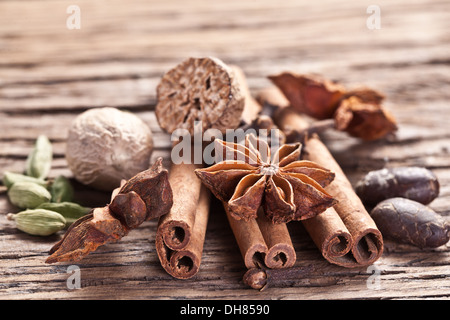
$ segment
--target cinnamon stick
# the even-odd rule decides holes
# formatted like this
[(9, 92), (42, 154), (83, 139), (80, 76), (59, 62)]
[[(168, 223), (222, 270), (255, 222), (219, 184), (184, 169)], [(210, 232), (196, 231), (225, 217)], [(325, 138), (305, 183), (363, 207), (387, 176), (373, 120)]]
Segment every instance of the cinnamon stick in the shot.
[(242, 69), (236, 65), (232, 65), (231, 68), (233, 70), (236, 81), (239, 83), (239, 88), (241, 92), (241, 95), (243, 95), (245, 100), (244, 108), (240, 119), (247, 123), (250, 123), (257, 118), (258, 115), (261, 110), (261, 106), (253, 97), (250, 92), (245, 75)]
[(292, 267), (296, 261), (296, 254), (289, 232), (285, 223), (275, 224), (264, 215), (261, 207), (256, 221), (266, 244), (268, 248), (268, 250), (264, 258), (265, 265), (269, 268), (275, 269)]
[[(354, 191), (348, 179), (325, 145), (321, 141), (316, 134), (305, 141), (305, 148), (306, 158), (328, 168), (335, 173), (335, 180), (324, 189), (340, 202), (333, 207), (313, 218), (303, 221), (305, 228), (326, 259), (332, 263), (346, 267), (358, 267), (372, 264), (380, 257), (383, 251), (383, 241), (381, 233), (378, 229), (359, 198)], [(276, 124), (284, 131), (301, 131), (307, 129), (308, 123), (304, 117), (289, 107), (286, 98), (276, 89), (268, 89), (261, 92), (259, 96), (260, 101), (267, 101), (280, 107), (273, 115)]]
[(172, 276), (179, 279), (187, 279), (192, 277), (198, 273), (200, 267), (204, 243), (209, 214), (210, 202), (210, 196), (209, 192), (205, 187), (201, 187), (201, 189), (199, 197), (195, 207), (195, 217), (193, 225), (186, 225), (190, 235), (190, 241), (182, 248), (174, 250), (169, 247), (165, 241), (167, 233), (159, 231), (156, 236), (155, 244), (162, 267)]
[(194, 170), (202, 166), (189, 163), (182, 163), (180, 164), (173, 164), (169, 173), (169, 181), (173, 190), (173, 205), (169, 213), (160, 218), (156, 234), (155, 244), (158, 256), (162, 266), (169, 274), (178, 279), (186, 279), (195, 275), (199, 269), (202, 254), (207, 222), (209, 214), (209, 192), (202, 186), (200, 181), (195, 175)]
[(268, 249), (263, 236), (255, 219), (251, 219), (247, 220), (243, 219), (237, 220), (230, 215), (227, 204), (224, 202), (224, 206), (227, 217), (237, 243), (244, 261), (246, 268), (251, 268), (257, 266), (257, 261), (265, 259), (263, 258), (267, 255)]
[(185, 248), (190, 241), (192, 234), (192, 230), (195, 221), (201, 186), (201, 182), (194, 173), (194, 170), (202, 166), (190, 163), (172, 164), (169, 174), (169, 181), (172, 187), (173, 193), (173, 204), (169, 213), (159, 219), (157, 233), (162, 234), (166, 246), (173, 250), (179, 250)]

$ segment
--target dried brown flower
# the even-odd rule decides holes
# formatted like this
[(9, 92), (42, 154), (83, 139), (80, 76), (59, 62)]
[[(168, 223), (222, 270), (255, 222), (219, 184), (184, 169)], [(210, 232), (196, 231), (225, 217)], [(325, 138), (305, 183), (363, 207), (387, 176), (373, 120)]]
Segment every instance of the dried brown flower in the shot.
[(397, 130), (396, 121), (392, 114), (381, 105), (384, 95), (377, 91), (369, 88), (364, 87), (348, 90), (342, 86), (326, 79), (314, 76), (299, 75), (291, 73), (283, 73), (279, 75), (269, 77), (283, 93), (293, 108), (300, 112), (321, 120), (334, 118), (336, 129), (346, 132), (352, 136), (360, 138), (364, 140), (374, 140), (382, 138), (388, 134)]
[(270, 148), (266, 142), (251, 134), (246, 136), (245, 145), (215, 140), (216, 158), (225, 159), (210, 167), (196, 170), (196, 174), (217, 198), (227, 203), (230, 214), (236, 219), (245, 219), (256, 218), (258, 209), (263, 204), (266, 216), (274, 223), (284, 223), (294, 220), (301, 220), (315, 216), (336, 203), (335, 199), (328, 194), (323, 188), (334, 179), (334, 173), (310, 161), (298, 160), (301, 152), (301, 144), (286, 144), (282, 146), (271, 156)]
[(384, 137), (388, 134), (397, 130), (396, 120), (390, 112), (377, 103), (367, 102), (356, 96), (351, 96), (343, 100), (342, 100), (334, 116), (336, 129), (346, 132), (352, 136), (360, 138), (367, 141), (379, 139)]
[(289, 101), (291, 106), (298, 111), (306, 114), (317, 119), (326, 119), (332, 117), (338, 105), (341, 98), (345, 92), (345, 88), (338, 84), (318, 76), (306, 75), (300, 75), (288, 72), (267, 77), (280, 89)]

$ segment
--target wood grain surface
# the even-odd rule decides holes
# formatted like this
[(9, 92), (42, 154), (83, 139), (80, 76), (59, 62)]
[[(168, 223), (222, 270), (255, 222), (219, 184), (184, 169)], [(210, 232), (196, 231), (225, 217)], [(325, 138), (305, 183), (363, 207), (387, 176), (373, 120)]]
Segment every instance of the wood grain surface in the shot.
[[(0, 4), (0, 177), (6, 171), (22, 171), (34, 141), (39, 134), (46, 134), (54, 145), (54, 157), (51, 178), (61, 174), (72, 177), (64, 156), (68, 125), (79, 113), (90, 108), (110, 106), (133, 112), (144, 120), (154, 132), (155, 149), (152, 159), (163, 155), (166, 167), (170, 164), (170, 137), (159, 128), (154, 115), (156, 85), (163, 73), (189, 56), (215, 56), (230, 64), (237, 64), (245, 71), (252, 93), (271, 85), (266, 76), (286, 70), (318, 73), (351, 87), (363, 84), (386, 93), (386, 105), (398, 119), (399, 129), (396, 139), (365, 143), (341, 133), (327, 132), (322, 137), (353, 184), (369, 170), (404, 165), (426, 166), (436, 174), (441, 184), (441, 194), (429, 206), (450, 221), (450, 1), (377, 0), (375, 4), (381, 8), (381, 30), (370, 30), (365, 23), (370, 15), (365, 11), (372, 1), (239, 1), (176, 0), (164, 1), (87, 1), (25, 1), (3, 0)], [(17, 231), (6, 217), (6, 213), (19, 211), (8, 202), (4, 187), (0, 186), (0, 299), (400, 299), (427, 298), (448, 299), (450, 295), (450, 244), (428, 251), (386, 240), (385, 252), (375, 266), (379, 276), (378, 286), (372, 286), (374, 268), (348, 269), (332, 265), (324, 260), (300, 223), (290, 223), (289, 228), (297, 254), (296, 267), (313, 267), (309, 275), (261, 292), (246, 287), (241, 280), (246, 270), (224, 213), (216, 203), (211, 210), (200, 272), (190, 280), (177, 280), (165, 273), (158, 260), (154, 244), (156, 221), (146, 222), (119, 242), (102, 247), (77, 264), (81, 273), (81, 288), (71, 290), (67, 286), (69, 264), (46, 265), (44, 261), (50, 248), (62, 235), (40, 238)], [(93, 206), (106, 204), (110, 195), (84, 187), (74, 181), (77, 202)], [(68, 30), (66, 9), (74, 3), (81, 9), (81, 29)]]

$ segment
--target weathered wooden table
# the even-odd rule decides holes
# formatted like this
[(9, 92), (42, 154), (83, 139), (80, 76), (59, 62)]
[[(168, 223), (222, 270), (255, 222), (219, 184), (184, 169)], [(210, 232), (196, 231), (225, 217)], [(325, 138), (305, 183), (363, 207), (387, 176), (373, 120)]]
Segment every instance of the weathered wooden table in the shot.
[[(371, 3), (364, 1), (322, 1), (316, 4), (309, 1), (190, 1), (188, 6), (185, 1), (75, 1), (81, 13), (79, 29), (67, 28), (76, 25), (72, 1), (19, 1), (0, 1), (0, 176), (5, 171), (22, 171), (28, 154), (38, 134), (46, 134), (54, 144), (54, 157), (51, 178), (61, 174), (72, 177), (64, 157), (68, 125), (75, 116), (89, 108), (111, 106), (131, 111), (146, 121), (154, 133), (156, 148), (152, 158), (163, 156), (168, 162), (170, 137), (159, 129), (154, 116), (155, 88), (162, 74), (186, 57), (212, 55), (243, 68), (253, 92), (270, 85), (267, 75), (287, 70), (319, 73), (348, 85), (364, 84), (384, 92), (387, 97), (386, 105), (400, 122), (396, 140), (365, 143), (330, 131), (323, 138), (353, 183), (368, 171), (386, 166), (417, 165), (432, 169), (441, 181), (441, 195), (429, 206), (450, 220), (450, 198), (450, 3), (446, 1), (376, 1), (381, 11), (380, 29), (374, 29), (373, 13), (365, 12)], [(211, 212), (200, 273), (190, 280), (174, 280), (161, 268), (154, 246), (156, 222), (147, 222), (121, 241), (101, 248), (77, 264), (81, 272), (81, 288), (71, 290), (67, 285), (69, 264), (46, 265), (44, 261), (50, 248), (59, 238), (61, 234), (45, 238), (33, 237), (16, 230), (11, 222), (6, 220), (6, 213), (18, 210), (9, 204), (4, 189), (0, 195), (0, 299), (253, 299), (450, 298), (450, 244), (431, 250), (424, 250), (386, 240), (384, 254), (376, 264), (379, 282), (373, 282), (374, 269), (345, 269), (326, 262), (299, 223), (289, 225), (297, 253), (297, 266), (315, 265), (314, 273), (283, 288), (270, 288), (261, 292), (249, 289), (241, 281), (246, 270), (226, 218), (219, 212)], [(105, 205), (109, 195), (76, 184), (78, 202), (90, 205)]]

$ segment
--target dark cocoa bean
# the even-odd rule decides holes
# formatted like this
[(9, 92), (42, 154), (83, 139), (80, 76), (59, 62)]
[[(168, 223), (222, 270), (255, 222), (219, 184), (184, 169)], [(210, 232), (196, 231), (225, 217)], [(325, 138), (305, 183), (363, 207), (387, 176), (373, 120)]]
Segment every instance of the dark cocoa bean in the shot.
[(397, 167), (397, 168), (383, 169), (369, 172), (364, 178), (357, 183), (355, 190), (358, 195), (366, 206), (374, 206), (381, 201), (390, 198), (397, 197), (401, 197), (420, 202), (423, 204), (428, 204), (438, 196), (439, 192), (439, 183), (435, 175), (429, 169), (418, 167)]
[(408, 243), (423, 248), (432, 248), (440, 246), (448, 242), (450, 235), (450, 224), (441, 216), (428, 207), (418, 202), (403, 198), (392, 198), (380, 202), (370, 213), (377, 226), (384, 237), (393, 239), (403, 243)]

